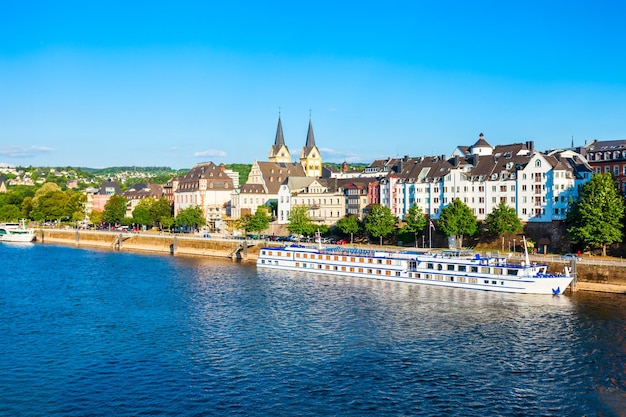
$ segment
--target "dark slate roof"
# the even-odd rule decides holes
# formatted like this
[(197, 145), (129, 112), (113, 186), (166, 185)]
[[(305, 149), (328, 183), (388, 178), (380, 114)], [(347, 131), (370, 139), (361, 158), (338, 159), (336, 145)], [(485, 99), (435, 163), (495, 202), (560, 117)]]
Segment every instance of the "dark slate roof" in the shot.
[(264, 162), (257, 162), (263, 178), (268, 194), (278, 194), (278, 190), (285, 179), (291, 176), (306, 176), (304, 169), (300, 163), (286, 163)]
[(240, 187), (240, 194), (265, 194), (267, 193), (265, 187), (261, 184), (245, 184)]
[(626, 148), (626, 139), (622, 139), (620, 140), (596, 141), (591, 144), (588, 149), (592, 151), (606, 151), (622, 149)]
[(196, 165), (179, 180), (178, 191), (190, 191), (198, 189), (200, 180), (206, 180), (213, 184), (213, 189), (233, 189), (233, 181), (223, 170), (212, 162), (204, 162)]
[(98, 194), (103, 195), (107, 195), (106, 189), (109, 188), (113, 188), (114, 190), (114, 194), (121, 194), (121, 190), (118, 183), (113, 181), (105, 180), (107, 181), (103, 181), (99, 190)]
[(278, 123), (275, 140), (274, 144), (272, 147), (272, 154), (276, 155), (279, 151), (282, 146), (286, 146), (284, 141), (284, 137), (283, 133), (282, 124), (280, 116), (279, 115)]
[(154, 198), (158, 199), (163, 196), (163, 190), (164, 186), (156, 184), (149, 184), (139, 183), (132, 186), (126, 191), (123, 193), (124, 197), (137, 199), (138, 198), (154, 197)]
[(480, 132), (479, 139), (472, 147), (473, 148), (483, 148), (488, 147), (486, 148), (491, 148), (491, 146), (484, 138), (484, 134)]
[(566, 156), (562, 154), (555, 154), (554, 156), (559, 162), (557, 166), (560, 170), (561, 164), (567, 166), (568, 170), (572, 170), (574, 175), (578, 178), (582, 178), (583, 174), (593, 172), (593, 169), (584, 158), (582, 158), (577, 155), (570, 156)]
[(389, 158), (381, 160), (375, 160), (364, 170), (367, 172), (377, 172), (384, 176), (390, 173), (395, 172), (394, 169), (397, 165), (401, 158)]
[(315, 140), (313, 132), (312, 124), (312, 120), (310, 120), (309, 123), (306, 141), (305, 148), (304, 146), (303, 151), (304, 155), (308, 155), (312, 149), (316, 146), (315, 144)]
[(336, 184), (333, 184), (333, 188), (334, 190), (351, 188), (366, 189), (370, 183), (376, 183), (379, 181), (374, 178), (349, 178), (345, 179), (337, 179)]

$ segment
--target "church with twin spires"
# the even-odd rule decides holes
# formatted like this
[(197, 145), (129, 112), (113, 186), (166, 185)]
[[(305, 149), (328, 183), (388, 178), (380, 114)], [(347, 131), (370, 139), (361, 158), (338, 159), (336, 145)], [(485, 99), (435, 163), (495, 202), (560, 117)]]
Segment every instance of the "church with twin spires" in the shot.
[[(312, 121), (310, 118), (305, 146), (302, 149), (300, 156), (300, 162), (303, 167), (306, 176), (313, 177), (322, 177), (322, 161), (320, 153), (316, 145), (312, 125)], [(279, 163), (292, 163), (291, 156), (288, 148), (285, 144), (280, 115), (279, 117), (274, 146), (271, 147), (269, 155), (269, 161)]]
[(299, 162), (292, 162), (292, 156), (285, 142), (280, 115), (274, 143), (270, 149), (268, 161), (254, 161), (246, 183), (233, 193), (232, 197), (231, 216), (236, 219), (247, 214), (254, 214), (258, 206), (268, 204), (272, 201), (278, 202), (278, 192), (282, 183), (289, 177), (305, 177), (318, 178), (322, 176), (322, 160), (319, 150), (316, 145), (311, 119), (310, 118), (305, 144), (300, 154)]

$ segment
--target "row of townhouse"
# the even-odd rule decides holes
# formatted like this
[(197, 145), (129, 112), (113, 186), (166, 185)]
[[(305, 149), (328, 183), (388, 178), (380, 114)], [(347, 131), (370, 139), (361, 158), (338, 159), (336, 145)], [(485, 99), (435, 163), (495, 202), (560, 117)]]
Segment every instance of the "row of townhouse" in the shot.
[(612, 173), (617, 188), (626, 196), (626, 140), (612, 140), (604, 141), (594, 140), (587, 142), (581, 147), (577, 149), (588, 161), (595, 173)]
[(440, 211), (457, 197), (468, 206), (479, 220), (483, 220), (502, 202), (515, 209), (520, 219), (525, 222), (547, 222), (565, 219), (570, 202), (577, 197), (578, 186), (591, 178), (592, 169), (584, 158), (579, 153), (569, 150), (556, 151), (546, 154), (536, 151), (532, 142), (495, 146), (488, 145), (481, 133), (479, 140), (470, 148), (458, 147), (449, 159), (443, 156), (412, 158), (405, 158), (393, 161), (395, 165), (389, 174), (380, 181), (381, 204), (389, 207), (397, 217), (402, 218), (414, 203), (430, 218), (438, 218)]

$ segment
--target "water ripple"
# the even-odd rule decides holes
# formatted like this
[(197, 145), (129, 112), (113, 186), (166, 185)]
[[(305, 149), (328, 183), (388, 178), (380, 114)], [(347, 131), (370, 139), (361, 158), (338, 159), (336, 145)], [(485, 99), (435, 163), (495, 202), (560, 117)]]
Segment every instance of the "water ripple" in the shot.
[(229, 262), (194, 258), (141, 255), (39, 245), (19, 250), (0, 245), (0, 253), (8, 271), (0, 285), (0, 415), (59, 416), (299, 415), (384, 416), (585, 415), (622, 416), (626, 407), (626, 313), (623, 296), (590, 294), (555, 297), (498, 294), (337, 277), (263, 271)]

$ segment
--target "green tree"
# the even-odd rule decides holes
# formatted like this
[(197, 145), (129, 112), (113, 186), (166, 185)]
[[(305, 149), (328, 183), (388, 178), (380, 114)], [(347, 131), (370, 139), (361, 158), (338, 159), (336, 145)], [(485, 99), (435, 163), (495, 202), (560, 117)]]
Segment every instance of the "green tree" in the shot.
[(163, 216), (159, 221), (159, 223), (161, 230), (166, 229), (171, 229), (171, 228), (175, 223), (175, 219), (170, 215), (168, 216)]
[(72, 219), (72, 221), (76, 222), (84, 220), (85, 216), (84, 211), (84, 205), (86, 200), (86, 196), (82, 193), (69, 189), (65, 191), (67, 199), (64, 209), (66, 216)]
[(497, 237), (506, 234), (514, 234), (523, 230), (523, 226), (519, 218), (516, 213), (514, 208), (507, 206), (504, 202), (500, 202), (500, 204), (486, 217), (485, 222), (487, 226), (487, 230), (490, 235)]
[(124, 218), (126, 213), (127, 200), (124, 196), (115, 194), (111, 196), (105, 205), (102, 217), (102, 219), (105, 223), (116, 224), (120, 224)]
[(55, 220), (69, 220), (71, 217), (71, 213), (67, 208), (69, 200), (68, 195), (59, 189), (55, 191), (50, 191), (43, 195), (39, 195), (37, 199), (31, 214), (34, 220), (38, 221)]
[(590, 181), (581, 186), (578, 200), (573, 203), (566, 219), (568, 234), (572, 242), (593, 248), (602, 247), (602, 256), (606, 256), (606, 246), (622, 240), (622, 220), (624, 216), (624, 201), (614, 184), (612, 175), (608, 173), (604, 174), (594, 174)]
[(32, 204), (33, 199), (34, 198), (29, 196), (24, 198), (21, 204), (22, 217), (25, 218), (32, 218), (31, 213), (33, 209), (33, 202)]
[(38, 200), (43, 196), (51, 192), (56, 191), (61, 191), (61, 189), (58, 185), (54, 183), (46, 182), (36, 191), (33, 197), (33, 202), (31, 204), (36, 205)]
[(364, 220), (365, 228), (368, 233), (375, 237), (379, 237), (381, 246), (383, 243), (383, 238), (392, 234), (395, 230), (397, 219), (393, 215), (389, 207), (374, 204), (369, 212), (365, 215)]
[(472, 212), (470, 208), (459, 199), (455, 198), (450, 204), (441, 210), (439, 219), (437, 223), (437, 229), (446, 236), (455, 236), (458, 246), (462, 248), (463, 236), (474, 236), (478, 231), (478, 222), (475, 215)]
[(180, 210), (175, 218), (175, 222), (176, 226), (195, 229), (205, 225), (206, 221), (203, 215), (202, 207), (196, 205)]
[(420, 208), (414, 203), (409, 209), (407, 214), (404, 219), (405, 223), (401, 230), (402, 233), (414, 233), (414, 238), (415, 245), (417, 248), (417, 237), (420, 232), (423, 232), (427, 225), (428, 221)]
[(352, 215), (347, 215), (336, 222), (336, 226), (342, 233), (346, 234), (350, 234), (350, 241), (352, 245), (353, 241), (354, 234), (359, 232), (361, 226), (360, 222), (356, 216)]
[(9, 222), (14, 222), (19, 220), (22, 216), (22, 212), (19, 206), (12, 204), (5, 204), (0, 207), (0, 221)]
[(153, 225), (153, 219), (151, 215), (151, 208), (155, 200), (152, 198), (145, 198), (140, 201), (134, 209), (132, 213), (132, 219), (133, 223), (140, 225), (151, 226)]
[(316, 229), (316, 227), (313, 223), (308, 214), (308, 208), (303, 205), (292, 207), (288, 218), (289, 222), (287, 226), (288, 231), (293, 234), (299, 235), (310, 235), (314, 233)]
[(103, 215), (103, 211), (99, 210), (93, 210), (88, 214), (89, 220), (93, 225), (99, 225), (102, 221)]
[(168, 226), (162, 226), (162, 219), (165, 218), (173, 219), (171, 205), (166, 197), (161, 197), (152, 204), (150, 208), (150, 212), (152, 220), (152, 225), (158, 225), (162, 228), (163, 227), (170, 227)]
[(258, 206), (255, 214), (250, 217), (250, 221), (247, 226), (246, 230), (254, 233), (260, 233), (267, 229), (269, 225), (271, 218), (268, 207), (264, 206)]

